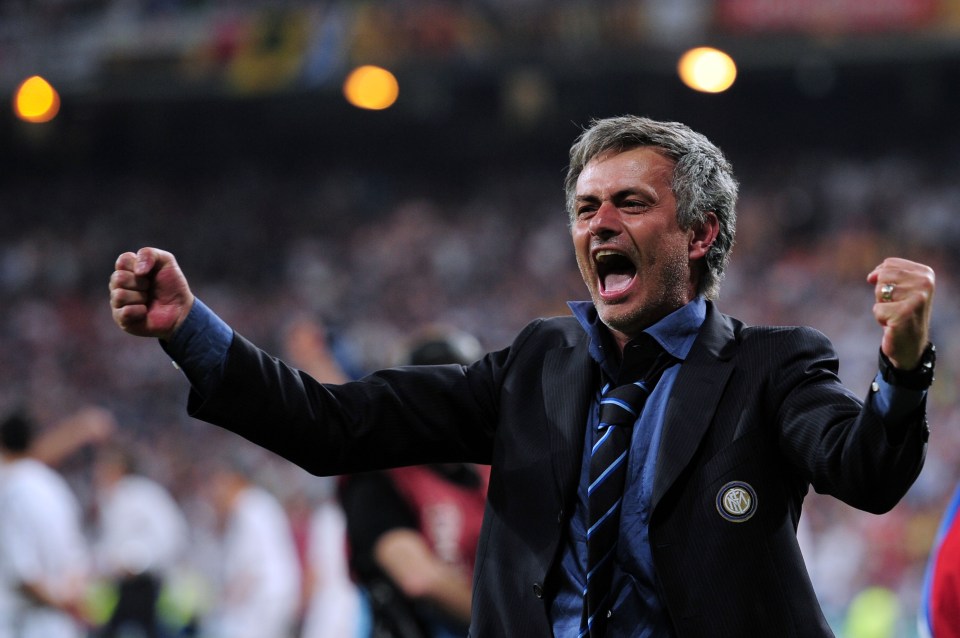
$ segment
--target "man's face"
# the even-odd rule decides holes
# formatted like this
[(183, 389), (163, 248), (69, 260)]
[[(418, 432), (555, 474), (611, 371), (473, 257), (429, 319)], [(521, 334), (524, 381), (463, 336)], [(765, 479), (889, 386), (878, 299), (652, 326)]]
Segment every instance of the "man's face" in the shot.
[(675, 197), (671, 186), (674, 162), (650, 147), (639, 147), (622, 152), (601, 154), (586, 164), (577, 181), (572, 235), (579, 268), (601, 319), (612, 331), (621, 346), (645, 328), (693, 299), (696, 290), (689, 261), (703, 254), (692, 249), (693, 231), (680, 229), (677, 221)]

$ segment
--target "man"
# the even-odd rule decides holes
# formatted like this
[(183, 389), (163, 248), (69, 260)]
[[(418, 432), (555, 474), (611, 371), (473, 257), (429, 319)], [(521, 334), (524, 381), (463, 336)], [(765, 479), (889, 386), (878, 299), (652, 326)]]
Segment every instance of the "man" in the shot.
[(944, 513), (931, 551), (926, 570), (918, 619), (919, 634), (924, 638), (960, 638), (960, 515), (960, 485), (954, 491), (952, 498)]
[[(374, 626), (371, 635), (378, 638), (453, 638), (466, 636), (471, 613), (472, 575), (486, 498), (488, 470), (468, 463), (443, 463), (356, 474), (343, 478), (339, 495), (345, 512), (353, 572), (364, 588), (372, 611)], [(437, 326), (427, 330), (414, 341), (405, 359), (409, 365), (469, 364), (482, 354), (479, 342), (471, 335)]]
[(79, 638), (87, 633), (81, 613), (81, 604), (87, 583), (89, 558), (81, 526), (80, 506), (65, 480), (53, 470), (31, 456), (36, 427), (27, 416), (18, 413), (10, 416), (0, 425), (0, 567), (0, 638)]
[[(187, 409), (197, 417), (222, 425), (316, 473), (347, 473), (392, 466), (454, 461), (492, 464), (492, 470), (474, 580), (471, 631), (474, 636), (830, 636), (795, 540), (801, 505), (809, 486), (871, 512), (885, 512), (897, 503), (922, 468), (928, 434), (923, 408), (934, 365), (928, 332), (934, 284), (932, 269), (903, 259), (889, 258), (866, 276), (875, 291), (874, 315), (882, 328), (880, 370), (863, 404), (838, 382), (836, 354), (826, 338), (812, 329), (752, 327), (721, 313), (713, 303), (734, 237), (737, 186), (729, 164), (713, 143), (683, 125), (624, 116), (594, 122), (572, 146), (566, 188), (574, 249), (593, 303), (572, 304), (573, 315), (530, 323), (510, 346), (468, 365), (413, 367), (381, 371), (355, 383), (322, 385), (266, 355), (233, 332), (195, 298), (172, 255), (152, 248), (119, 256), (110, 284), (114, 321), (131, 334), (158, 337), (194, 385)], [(629, 445), (628, 461), (594, 476), (594, 459), (604, 458), (610, 442)], [(605, 476), (625, 475), (621, 501), (611, 496)], [(599, 496), (612, 500), (604, 518)]]
[(215, 462), (209, 486), (211, 500), (222, 533), (219, 560), (220, 571), (215, 588), (213, 608), (202, 620), (200, 635), (210, 638), (287, 638), (293, 632), (300, 601), (301, 572), (289, 519), (279, 500), (272, 494), (252, 481), (253, 468), (238, 456)]
[(113, 638), (135, 632), (145, 638), (156, 638), (162, 634), (157, 612), (157, 605), (164, 583), (182, 558), (189, 543), (189, 528), (185, 516), (169, 491), (161, 484), (137, 472), (132, 453), (117, 445), (108, 445), (98, 450), (94, 472), (97, 493), (99, 538), (95, 550), (99, 570), (116, 588), (117, 602), (107, 623), (100, 631), (100, 638)]

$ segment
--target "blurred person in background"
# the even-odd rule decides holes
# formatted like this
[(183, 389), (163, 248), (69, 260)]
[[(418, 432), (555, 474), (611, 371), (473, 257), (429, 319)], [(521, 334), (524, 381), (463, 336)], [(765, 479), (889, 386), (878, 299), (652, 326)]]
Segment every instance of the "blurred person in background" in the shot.
[[(489, 469), (466, 463), (444, 463), (349, 475), (342, 479), (340, 496), (346, 515), (352, 569), (365, 593), (374, 623), (372, 637), (379, 638), (449, 638), (467, 636), (471, 609), (472, 578), (486, 495)], [(437, 327), (414, 340), (404, 363), (410, 365), (467, 365), (482, 356), (480, 344), (472, 335)]]
[(165, 582), (184, 555), (189, 539), (189, 528), (185, 517), (176, 501), (164, 486), (137, 471), (132, 452), (118, 444), (103, 446), (97, 451), (94, 470), (98, 519), (98, 534), (94, 555), (98, 574), (107, 579), (115, 589), (116, 603), (109, 618), (97, 635), (103, 638), (158, 638), (167, 634), (158, 618), (158, 601)]
[(932, 547), (925, 575), (919, 612), (919, 632), (922, 638), (960, 638), (960, 515), (960, 485), (955, 490), (952, 498), (945, 511)]
[(220, 528), (220, 550), (216, 560), (220, 570), (214, 587), (213, 606), (201, 619), (199, 635), (205, 638), (289, 638), (294, 632), (300, 605), (301, 570), (288, 517), (279, 500), (268, 491), (253, 482), (254, 468), (237, 454), (214, 463), (209, 485), (210, 497)]
[(347, 562), (346, 525), (344, 513), (336, 497), (335, 485), (332, 479), (323, 483), (320, 488), (321, 494), (315, 498), (307, 529), (305, 570), (304, 575), (304, 617), (300, 638), (365, 638), (368, 634), (369, 619), (361, 614), (360, 597), (357, 587), (351, 579)]
[[(346, 517), (337, 498), (335, 480), (330, 478), (322, 483), (314, 500), (308, 523), (305, 552), (304, 587), (304, 613), (301, 638), (365, 638), (369, 633), (369, 616), (361, 613), (360, 594), (350, 575), (347, 559)], [(299, 368), (317, 378), (333, 384), (348, 381), (344, 368), (338, 360), (329, 344), (330, 337), (322, 323), (303, 315), (290, 322), (283, 334), (284, 347), (289, 358)]]
[(0, 585), (0, 638), (79, 638), (86, 635), (87, 625), (82, 610), (89, 574), (89, 551), (82, 530), (82, 517), (78, 500), (63, 477), (38, 459), (31, 456), (36, 427), (30, 416), (21, 411), (8, 416), (0, 425)]
[(57, 468), (80, 450), (99, 444), (107, 440), (117, 432), (117, 425), (114, 415), (110, 410), (94, 405), (86, 405), (68, 414), (37, 434), (31, 448), (30, 456), (51, 467)]
[[(572, 146), (565, 185), (572, 246), (592, 301), (570, 304), (574, 315), (534, 320), (507, 347), (468, 366), (408, 366), (375, 372), (354, 383), (324, 384), (276, 360), (236, 333), (195, 296), (172, 254), (151, 247), (119, 255), (109, 286), (114, 322), (131, 334), (158, 338), (191, 383), (189, 414), (227, 428), (317, 474), (342, 474), (424, 463), (489, 463), (492, 468), (474, 582), (470, 633), (479, 636), (789, 636), (817, 638), (831, 636), (795, 538), (803, 500), (810, 487), (871, 513), (883, 513), (896, 506), (921, 471), (927, 445), (926, 400), (936, 358), (929, 338), (935, 275), (928, 266), (900, 258), (886, 258), (865, 276), (873, 292), (872, 313), (881, 330), (877, 373), (863, 400), (840, 383), (836, 351), (824, 335), (810, 328), (750, 326), (720, 311), (715, 302), (734, 238), (737, 184), (728, 161), (713, 143), (682, 124), (627, 116), (593, 121)], [(592, 451), (619, 437), (630, 444), (624, 487), (604, 518), (590, 507), (602, 478), (592, 478)], [(613, 545), (597, 546), (594, 530), (606, 526)], [(626, 416), (622, 426), (603, 414), (614, 405)], [(636, 406), (608, 388), (641, 394)], [(656, 359), (656, 377), (646, 377), (647, 359)], [(598, 583), (594, 561), (609, 578)]]
[[(370, 636), (378, 638), (444, 638), (468, 634), (472, 573), (485, 499), (489, 470), (469, 464), (449, 463), (351, 475), (341, 478), (340, 500), (344, 510), (337, 513), (332, 503), (321, 503), (315, 512), (309, 554), (323, 548), (324, 561), (309, 561), (328, 580), (337, 577), (344, 550), (349, 547), (352, 572), (364, 591), (364, 613), (355, 616), (352, 597), (336, 596), (337, 581), (324, 583), (308, 613), (303, 636)], [(345, 383), (349, 378), (329, 346), (329, 339), (322, 325), (304, 317), (291, 323), (286, 335), (285, 349), (290, 362), (324, 383)], [(478, 339), (467, 333), (436, 325), (425, 330), (411, 341), (400, 363), (408, 365), (467, 365), (483, 355)], [(346, 515), (346, 538), (340, 537), (344, 511)]]

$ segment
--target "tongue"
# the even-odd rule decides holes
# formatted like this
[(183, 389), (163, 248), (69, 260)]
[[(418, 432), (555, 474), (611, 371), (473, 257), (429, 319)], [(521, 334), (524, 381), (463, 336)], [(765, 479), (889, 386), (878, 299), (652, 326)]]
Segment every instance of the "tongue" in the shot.
[(627, 288), (634, 277), (630, 274), (620, 273), (609, 273), (604, 278), (603, 282), (605, 291), (609, 293), (616, 293), (621, 292)]

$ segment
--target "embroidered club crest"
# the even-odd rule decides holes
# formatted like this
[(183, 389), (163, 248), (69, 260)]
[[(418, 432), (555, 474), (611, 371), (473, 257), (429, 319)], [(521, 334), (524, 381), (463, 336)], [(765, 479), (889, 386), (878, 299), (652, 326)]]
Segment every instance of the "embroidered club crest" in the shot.
[(757, 508), (757, 496), (753, 487), (747, 483), (740, 481), (733, 481), (724, 485), (717, 494), (716, 505), (719, 514), (725, 519), (732, 522), (744, 522), (753, 516)]

